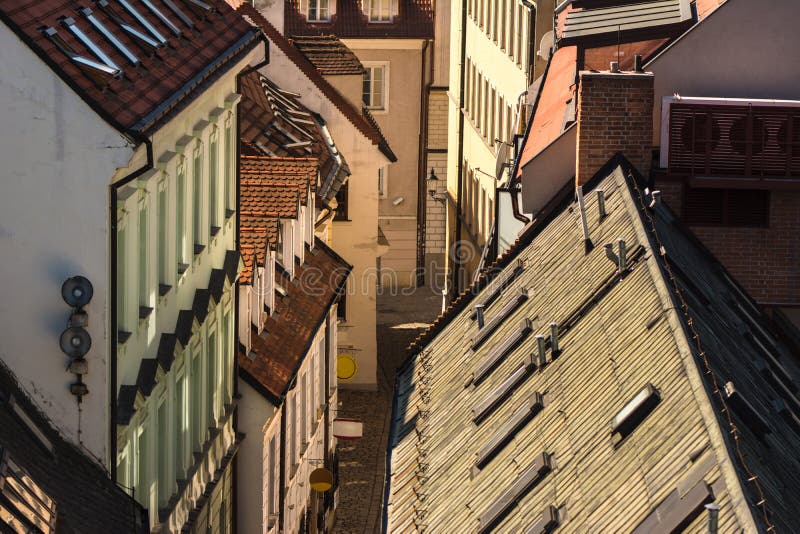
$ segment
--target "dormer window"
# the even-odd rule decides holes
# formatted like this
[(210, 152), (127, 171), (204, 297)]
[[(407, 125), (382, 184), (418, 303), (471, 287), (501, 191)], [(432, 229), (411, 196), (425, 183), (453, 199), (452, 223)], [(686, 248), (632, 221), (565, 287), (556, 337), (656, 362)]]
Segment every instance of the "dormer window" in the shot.
[(364, 0), (364, 3), (367, 8), (367, 14), (370, 22), (390, 22), (394, 14), (393, 11), (395, 0)]
[(326, 22), (330, 20), (329, 0), (308, 0), (308, 21), (313, 22)]

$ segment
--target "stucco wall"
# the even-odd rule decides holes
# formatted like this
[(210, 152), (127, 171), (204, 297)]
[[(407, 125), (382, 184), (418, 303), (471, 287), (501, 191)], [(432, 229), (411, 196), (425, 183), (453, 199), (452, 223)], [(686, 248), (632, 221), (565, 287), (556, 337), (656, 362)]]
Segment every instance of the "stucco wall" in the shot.
[(263, 532), (263, 510), (264, 498), (263, 463), (265, 458), (264, 425), (275, 412), (276, 408), (266, 400), (262, 395), (241, 379), (238, 386), (241, 397), (237, 402), (238, 408), (238, 430), (246, 434), (247, 438), (241, 443), (237, 458), (237, 498), (237, 520), (239, 531), (245, 533), (254, 533)]
[(363, 105), (362, 84), (363, 86), (363, 76), (359, 75), (332, 75), (325, 77), (328, 82), (357, 109), (361, 109)]
[[(0, 25), (0, 106), (4, 128), (0, 129), (0, 159), (2, 163), (2, 192), (0, 199), (0, 275), (6, 284), (6, 303), (0, 307), (0, 358), (13, 370), (34, 401), (72, 441), (81, 442), (94, 456), (105, 460), (107, 444), (107, 370), (108, 232), (108, 184), (116, 168), (126, 164), (133, 150), (127, 141), (109, 126), (4, 25)], [(61, 286), (66, 277), (81, 274), (93, 283), (94, 296), (87, 308), (92, 347), (86, 357), (90, 373), (84, 377), (90, 394), (83, 398), (81, 431), (78, 435), (78, 404), (67, 388), (75, 377), (65, 371), (69, 359), (59, 350), (59, 339), (71, 311), (61, 298)]]
[(724, 4), (679, 40), (646, 65), (646, 70), (655, 73), (654, 91), (653, 136), (654, 147), (660, 143), (661, 97), (677, 93), (683, 96), (745, 98), (797, 99), (800, 94), (800, 71), (790, 55), (800, 48), (800, 34), (797, 30), (797, 22), (800, 18), (800, 4), (792, 0), (772, 0), (768, 5), (748, 0), (728, 0)]
[(264, 74), (281, 86), (303, 95), (301, 100), (306, 106), (322, 115), (339, 149), (345, 157), (352, 173), (349, 179), (349, 221), (333, 222), (330, 232), (330, 244), (353, 268), (348, 283), (348, 294), (346, 299), (347, 319), (341, 326), (339, 332), (339, 350), (354, 354), (359, 367), (358, 375), (342, 387), (356, 387), (375, 388), (377, 363), (375, 273), (378, 244), (378, 206), (377, 181), (378, 169), (389, 161), (324, 95), (277, 47), (272, 45), (270, 63), (264, 70)]
[[(418, 166), (419, 162), (421, 88), (422, 84), (422, 39), (344, 39), (345, 44), (350, 47), (364, 65), (386, 64), (386, 110), (370, 110), (399, 160), (386, 168), (387, 183), (386, 196), (380, 200), (379, 207), (382, 228), (390, 244), (389, 251), (381, 257), (381, 270), (394, 272), (381, 277), (386, 285), (390, 283), (402, 286), (414, 285), (413, 272), (416, 266)], [(373, 179), (377, 182), (377, 173)]]

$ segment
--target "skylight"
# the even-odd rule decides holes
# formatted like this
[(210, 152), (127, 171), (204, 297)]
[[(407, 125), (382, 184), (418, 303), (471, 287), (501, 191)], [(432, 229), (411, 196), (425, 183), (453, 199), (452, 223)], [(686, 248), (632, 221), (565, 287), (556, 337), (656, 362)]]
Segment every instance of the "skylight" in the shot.
[(496, 524), (504, 517), (512, 506), (534, 486), (543, 479), (546, 474), (551, 470), (551, 461), (549, 453), (541, 452), (534, 461), (512, 484), (484, 513), (479, 516), (479, 524), (478, 533), (483, 534), (491, 531)]
[(528, 364), (522, 364), (505, 380), (484, 399), (477, 404), (473, 409), (473, 421), (479, 423), (493, 411), (513, 390), (527, 375), (533, 367)]
[(507, 338), (498, 346), (482, 361), (478, 364), (473, 373), (473, 382), (477, 383), (487, 376), (494, 368), (497, 363), (527, 337), (532, 330), (532, 322), (528, 319), (524, 319), (518, 328), (514, 330), (508, 338)]
[(627, 436), (644, 420), (660, 401), (660, 393), (648, 382), (645, 387), (641, 390), (616, 414), (611, 423), (612, 433), (617, 433), (623, 438)]
[(478, 450), (473, 471), (473, 476), (476, 469), (481, 469), (493, 458), (498, 454), (506, 444), (512, 440), (517, 431), (541, 411), (544, 407), (543, 400), (543, 396), (538, 392), (534, 392), (512, 416), (492, 434), (484, 445)]
[(524, 302), (528, 299), (528, 291), (522, 288), (518, 295), (506, 304), (489, 322), (484, 324), (477, 334), (472, 338), (472, 349), (476, 350), (498, 327), (509, 316)]
[[(476, 303), (485, 307), (488, 307), (512, 281), (522, 273), (524, 269), (524, 264), (522, 260), (517, 260), (512, 268), (507, 270), (490, 282), (486, 289), (487, 293)], [(473, 313), (470, 318), (475, 319), (476, 315)]]
[(544, 511), (538, 520), (526, 530), (524, 534), (547, 534), (555, 530), (560, 524), (559, 510), (554, 506), (550, 505)]

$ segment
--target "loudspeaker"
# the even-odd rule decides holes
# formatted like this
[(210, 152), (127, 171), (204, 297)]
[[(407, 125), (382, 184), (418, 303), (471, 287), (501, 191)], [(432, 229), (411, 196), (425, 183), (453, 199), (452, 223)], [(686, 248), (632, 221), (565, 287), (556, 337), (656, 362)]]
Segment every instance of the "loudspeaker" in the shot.
[(75, 276), (66, 280), (62, 286), (62, 297), (67, 304), (72, 307), (81, 308), (89, 303), (93, 295), (93, 287), (90, 281), (86, 278), (82, 276)]
[(79, 358), (83, 356), (90, 350), (92, 342), (89, 333), (82, 328), (76, 327), (69, 327), (60, 336), (60, 349), (71, 358)]

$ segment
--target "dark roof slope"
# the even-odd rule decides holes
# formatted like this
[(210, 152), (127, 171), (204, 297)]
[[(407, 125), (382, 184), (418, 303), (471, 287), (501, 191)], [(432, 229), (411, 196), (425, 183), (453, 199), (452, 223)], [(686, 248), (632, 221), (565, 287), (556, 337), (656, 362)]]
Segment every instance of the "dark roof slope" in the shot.
[(276, 282), (285, 289), (286, 295), (276, 299), (275, 310), (265, 322), (264, 331), (259, 335), (252, 334), (252, 348), (249, 354), (239, 353), (238, 359), (241, 376), (252, 386), (273, 401), (277, 401), (285, 394), (313, 341), (313, 337), (341, 292), (352, 267), (319, 239), (315, 239), (315, 247), (305, 253), (305, 263), (295, 268), (294, 280), (287, 280), (281, 272), (276, 272)]
[(341, 38), (434, 38), (434, 13), (432, 0), (399, 0), (398, 15), (390, 22), (370, 22), (363, 11), (361, 0), (337, 0), (336, 11), (329, 22), (309, 22), (301, 11), (297, 0), (288, 0), (284, 3), (285, 31), (286, 35), (319, 35), (334, 34)]
[(0, 506), (6, 510), (0, 515), (0, 530), (6, 531), (5, 523), (10, 521), (9, 516), (14, 516), (24, 526), (23, 531), (37, 532), (24, 517), (28, 511), (19, 502), (33, 502), (33, 497), (16, 492), (20, 486), (37, 486), (44, 495), (43, 500), (51, 499), (56, 518), (55, 532), (62, 534), (149, 533), (146, 511), (110, 480), (108, 474), (76, 447), (62, 438), (30, 400), (4, 363), (0, 361), (0, 465), (5, 466), (5, 471), (0, 473)]
[[(713, 501), (720, 506), (719, 531), (775, 530), (794, 533), (800, 526), (795, 510), (800, 506), (800, 423), (800, 403), (795, 395), (800, 370), (787, 349), (774, 337), (751, 300), (663, 204), (655, 204), (625, 159), (614, 159), (585, 188), (587, 221), (594, 248), (586, 253), (572, 187), (567, 187), (508, 253), (418, 340), (414, 353), (398, 373), (391, 431), (386, 516), (389, 532), (445, 531), (455, 523), (464, 531), (543, 532), (545, 524), (579, 532), (700, 530), (706, 521), (703, 504)], [(479, 329), (469, 305), (484, 303), (485, 325)], [(624, 269), (609, 256), (619, 255), (618, 238), (625, 241)], [(602, 191), (608, 216), (599, 216), (596, 191)], [(551, 323), (557, 325), (557, 343), (553, 343)]]
[[(148, 29), (127, 9), (117, 2), (86, 3), (75, 0), (0, 0), (0, 18), (107, 122), (120, 131), (145, 131), (169, 113), (190, 100), (209, 81), (219, 76), (232, 63), (256, 46), (259, 35), (222, 0), (206, 0), (207, 10), (199, 7), (201, 3), (177, 2), (173, 8), (156, 1), (151, 9), (142, 3), (130, 3), (130, 8), (153, 29)], [(89, 40), (97, 53), (72, 31), (75, 27)], [(87, 65), (87, 60), (94, 64), (105, 64), (106, 73)], [(103, 34), (104, 30), (121, 44), (117, 46)], [(144, 37), (136, 37), (122, 26), (134, 29)], [(42, 28), (49, 28), (56, 33), (49, 38)], [(160, 17), (170, 21), (170, 27)]]
[(320, 36), (299, 36), (292, 39), (293, 43), (314, 66), (324, 75), (361, 75), (365, 73), (365, 69), (354, 53), (335, 35), (322, 35)]
[(366, 108), (359, 111), (351, 104), (331, 85), (305, 56), (255, 9), (249, 3), (244, 3), (237, 9), (241, 14), (262, 30), (272, 43), (276, 45), (309, 79), (342, 114), (388, 158), (392, 163), (398, 160), (381, 131), (374, 122), (370, 122), (366, 117)]

